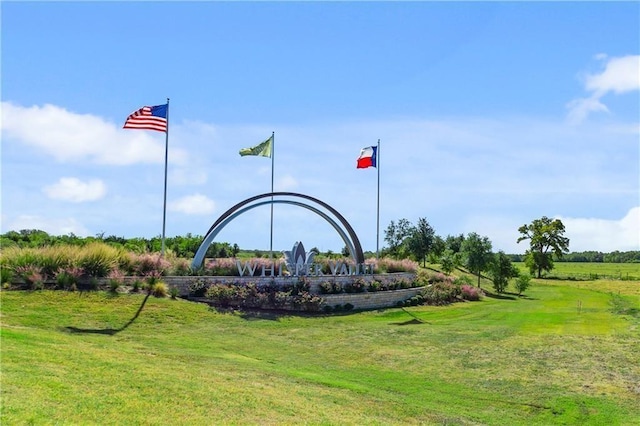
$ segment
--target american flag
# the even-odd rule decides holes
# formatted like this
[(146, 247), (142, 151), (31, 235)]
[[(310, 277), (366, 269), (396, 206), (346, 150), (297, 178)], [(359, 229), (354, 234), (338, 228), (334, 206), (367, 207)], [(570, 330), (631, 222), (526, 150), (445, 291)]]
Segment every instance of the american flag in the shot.
[(163, 132), (167, 132), (167, 122), (168, 104), (153, 106), (145, 106), (134, 112), (127, 118), (123, 128), (128, 129), (139, 129), (154, 130)]

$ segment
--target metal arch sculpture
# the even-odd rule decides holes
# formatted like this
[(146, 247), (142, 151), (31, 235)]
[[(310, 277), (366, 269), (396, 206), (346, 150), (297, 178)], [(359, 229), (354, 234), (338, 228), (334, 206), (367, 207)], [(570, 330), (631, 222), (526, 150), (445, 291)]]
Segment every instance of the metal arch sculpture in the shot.
[[(333, 226), (342, 238), (350, 252), (356, 264), (360, 264), (364, 263), (364, 254), (359, 240), (352, 227), (340, 213), (332, 207), (322, 201), (310, 196), (302, 194), (290, 192), (275, 192), (271, 193), (266, 193), (251, 197), (233, 206), (220, 216), (209, 229), (192, 262), (192, 267), (196, 269), (201, 267), (208, 248), (217, 234), (230, 222), (241, 214), (256, 207), (267, 204), (271, 204), (282, 203), (294, 205), (308, 209), (319, 215)], [(333, 214), (343, 226), (347, 233), (330, 217), (319, 209), (300, 201), (282, 200), (274, 200), (273, 197), (287, 197), (300, 198), (311, 201), (321, 206)], [(254, 201), (271, 197), (271, 199), (251, 205)]]
[[(344, 231), (330, 216), (318, 209), (298, 201), (286, 200), (275, 200), (271, 201), (264, 201), (246, 206), (237, 210), (232, 214), (227, 217), (208, 233), (195, 255), (191, 266), (196, 269), (201, 266), (209, 246), (213, 241), (219, 232), (230, 222), (240, 215), (254, 208), (269, 204), (290, 204), (308, 209), (319, 215), (333, 226), (335, 230), (339, 233), (350, 253), (356, 253), (355, 248), (347, 235)], [(356, 257), (352, 256), (356, 262)]]

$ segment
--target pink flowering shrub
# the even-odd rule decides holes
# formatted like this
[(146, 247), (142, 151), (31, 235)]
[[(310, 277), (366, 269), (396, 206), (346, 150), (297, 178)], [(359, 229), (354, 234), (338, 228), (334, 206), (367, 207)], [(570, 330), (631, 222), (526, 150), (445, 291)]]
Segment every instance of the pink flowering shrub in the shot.
[(418, 266), (417, 262), (407, 259), (398, 260), (387, 258), (377, 260), (375, 269), (376, 273), (382, 273), (407, 272), (414, 273), (418, 270)]
[(243, 276), (261, 276), (264, 267), (267, 275), (268, 275), (275, 264), (274, 274), (277, 274), (279, 266), (283, 259), (254, 258), (248, 259), (224, 258), (214, 258), (205, 260), (202, 275), (213, 276), (239, 276), (238, 263), (239, 262), (243, 271)]
[(171, 265), (170, 270), (170, 275), (181, 276), (188, 276), (192, 274), (191, 261), (187, 259), (181, 258), (175, 258), (170, 261)]
[(482, 290), (474, 286), (473, 286), (465, 284), (461, 286), (461, 295), (464, 300), (475, 301), (481, 300), (480, 299), (482, 295)]
[(451, 282), (441, 281), (426, 286), (424, 290), (422, 290), (422, 294), (425, 304), (434, 305), (443, 305), (452, 303), (457, 300), (461, 293), (461, 288)]
[(207, 259), (204, 264), (204, 275), (221, 276), (237, 276), (238, 274), (235, 258), (215, 258), (211, 259)]
[(161, 257), (159, 253), (144, 253), (146, 254), (134, 255), (131, 256), (131, 269), (134, 274), (140, 276), (146, 276), (151, 275), (154, 273), (161, 275), (165, 275), (170, 268), (171, 265), (169, 261), (162, 257)]
[(26, 265), (22, 266), (17, 266), (15, 269), (16, 274), (22, 278), (30, 289), (42, 289), (44, 284), (44, 277), (41, 272), (40, 268), (34, 265)]
[(54, 275), (56, 281), (57, 287), (67, 290), (76, 290), (78, 282), (84, 273), (83, 269), (78, 267), (72, 266), (66, 266), (68, 267), (61, 268), (56, 271)]

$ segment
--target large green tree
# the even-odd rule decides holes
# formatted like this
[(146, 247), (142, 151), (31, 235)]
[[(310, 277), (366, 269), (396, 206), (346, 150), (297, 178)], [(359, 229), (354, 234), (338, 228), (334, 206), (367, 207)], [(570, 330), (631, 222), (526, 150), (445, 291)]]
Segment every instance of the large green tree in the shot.
[(389, 253), (392, 257), (396, 258), (400, 257), (403, 246), (407, 237), (411, 234), (412, 226), (408, 220), (403, 218), (399, 220), (397, 224), (392, 220), (385, 231), (385, 240), (389, 246)]
[(530, 248), (525, 253), (525, 262), (532, 274), (537, 273), (537, 277), (541, 279), (542, 271), (550, 271), (554, 268), (553, 259), (554, 256), (559, 259), (564, 253), (568, 253), (569, 239), (563, 236), (565, 228), (562, 222), (558, 219), (553, 220), (545, 216), (540, 219), (533, 220), (531, 224), (521, 226), (518, 230), (521, 235), (517, 241), (519, 243), (525, 240), (529, 240)]
[(435, 236), (435, 232), (428, 222), (425, 218), (419, 218), (416, 227), (411, 227), (409, 236), (407, 242), (408, 250), (416, 259), (418, 261), (422, 260), (423, 267), (426, 267), (426, 260), (427, 256), (434, 247)]
[(478, 279), (478, 287), (480, 287), (481, 272), (488, 270), (493, 258), (492, 249), (492, 245), (488, 237), (482, 237), (476, 233), (472, 232), (467, 235), (461, 246), (461, 251), (463, 254), (465, 261), (465, 265), (470, 272), (477, 275)]
[(511, 259), (502, 251), (499, 251), (494, 257), (490, 267), (490, 272), (492, 279), (494, 289), (499, 293), (503, 293), (506, 289), (511, 278), (519, 277), (519, 270), (511, 263)]

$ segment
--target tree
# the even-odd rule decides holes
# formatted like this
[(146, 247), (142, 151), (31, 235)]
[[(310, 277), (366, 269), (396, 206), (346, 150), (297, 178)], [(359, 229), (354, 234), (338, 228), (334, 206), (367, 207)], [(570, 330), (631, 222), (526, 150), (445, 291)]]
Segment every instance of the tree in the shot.
[(450, 249), (455, 253), (460, 253), (462, 245), (465, 239), (464, 234), (460, 234), (457, 236), (448, 235), (445, 239), (445, 243), (446, 247)]
[(517, 239), (517, 243), (528, 239), (530, 243), (530, 249), (525, 252), (525, 263), (529, 268), (532, 274), (537, 271), (537, 278), (541, 278), (542, 271), (550, 271), (554, 268), (553, 261), (553, 257), (561, 258), (564, 253), (568, 253), (569, 239), (563, 236), (565, 228), (562, 222), (558, 219), (552, 220), (544, 215), (541, 219), (536, 219), (531, 224), (522, 226), (517, 230), (523, 235)]
[(458, 253), (454, 253), (450, 248), (446, 248), (440, 258), (441, 267), (447, 276), (459, 265), (458, 258)]
[(461, 251), (465, 258), (465, 265), (470, 272), (477, 275), (478, 279), (478, 287), (480, 287), (480, 283), (481, 273), (489, 268), (492, 258), (492, 245), (488, 237), (482, 237), (475, 233), (469, 233), (467, 237), (463, 242), (461, 246)]
[(490, 271), (492, 278), (494, 290), (499, 293), (503, 293), (506, 289), (511, 278), (519, 277), (519, 271), (511, 262), (510, 258), (503, 251), (499, 251), (494, 257), (490, 267)]
[(431, 263), (437, 263), (442, 256), (446, 248), (446, 244), (443, 238), (437, 235), (435, 235), (433, 239), (433, 243), (429, 255), (429, 259)]
[(399, 220), (397, 224), (392, 220), (385, 231), (385, 240), (389, 245), (389, 252), (392, 257), (398, 258), (400, 254), (403, 243), (404, 244), (406, 237), (410, 235), (410, 231), (412, 227), (410, 222), (405, 218)]
[(515, 288), (518, 292), (519, 297), (530, 285), (531, 277), (527, 274), (520, 274), (517, 278), (515, 282)]
[(427, 256), (433, 247), (435, 232), (428, 222), (425, 218), (419, 218), (417, 226), (410, 228), (410, 233), (407, 242), (409, 252), (415, 256), (416, 260), (423, 262), (423, 267), (426, 267), (426, 260)]

